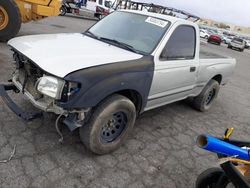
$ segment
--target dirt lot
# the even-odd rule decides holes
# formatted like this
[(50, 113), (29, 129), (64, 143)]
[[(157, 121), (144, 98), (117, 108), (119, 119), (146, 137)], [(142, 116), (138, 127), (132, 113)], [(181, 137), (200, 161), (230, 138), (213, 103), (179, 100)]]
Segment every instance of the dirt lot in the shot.
[[(238, 63), (234, 75), (228, 85), (222, 87), (218, 98), (210, 112), (201, 113), (194, 110), (182, 101), (143, 114), (137, 121), (134, 131), (122, 148), (111, 154), (103, 156), (97, 156), (87, 151), (80, 141), (78, 132), (70, 133), (66, 128), (62, 128), (65, 139), (64, 143), (60, 144), (54, 127), (55, 115), (45, 115), (43, 119), (28, 123), (24, 123), (17, 117), (0, 101), (0, 160), (7, 158), (16, 144), (16, 153), (11, 161), (5, 164), (0, 164), (0, 187), (77, 187), (133, 187), (137, 188), (144, 187), (184, 188), (193, 187), (196, 178), (199, 173), (208, 168), (218, 164), (215, 156), (199, 149), (195, 145), (195, 139), (198, 134), (205, 133), (221, 136), (227, 127), (236, 127), (235, 138), (250, 140), (250, 124), (250, 53), (247, 49), (244, 53), (231, 50), (224, 47), (210, 44), (204, 44), (208, 50), (236, 58)], [(44, 20), (39, 22), (23, 25), (20, 35), (69, 32), (82, 32), (92, 25), (94, 21), (68, 17), (58, 17)], [(0, 42), (0, 82), (6, 82), (9, 78), (14, 66), (11, 53), (6, 44)], [(19, 94), (15, 100), (24, 108), (30, 110), (35, 109)]]

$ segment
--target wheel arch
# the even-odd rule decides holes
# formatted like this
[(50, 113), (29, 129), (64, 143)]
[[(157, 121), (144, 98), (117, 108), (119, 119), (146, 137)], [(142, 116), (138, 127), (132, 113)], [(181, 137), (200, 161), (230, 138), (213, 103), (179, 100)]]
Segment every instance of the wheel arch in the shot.
[(140, 113), (142, 109), (143, 99), (142, 95), (137, 91), (133, 89), (121, 89), (123, 90), (115, 91), (113, 92), (103, 98), (98, 104), (102, 102), (104, 100), (116, 94), (121, 95), (127, 98), (132, 101), (135, 106), (137, 114), (139, 114)]
[(114, 93), (112, 94), (119, 94), (123, 96), (128, 98), (129, 99), (133, 102), (136, 108), (137, 113), (141, 113), (140, 112), (142, 108), (142, 98), (141, 94), (137, 91), (132, 89), (128, 89), (124, 90), (121, 90)]
[(215, 75), (212, 79), (215, 80), (220, 84), (221, 84), (222, 80), (222, 75), (220, 74)]
[(140, 92), (134, 89), (123, 89), (119, 90), (111, 92), (100, 100), (99, 101), (96, 105), (96, 106), (106, 99), (112, 96), (117, 94), (125, 97), (132, 101), (132, 102), (135, 106), (137, 114), (141, 114), (140, 113), (143, 107), (143, 97), (140, 93)]

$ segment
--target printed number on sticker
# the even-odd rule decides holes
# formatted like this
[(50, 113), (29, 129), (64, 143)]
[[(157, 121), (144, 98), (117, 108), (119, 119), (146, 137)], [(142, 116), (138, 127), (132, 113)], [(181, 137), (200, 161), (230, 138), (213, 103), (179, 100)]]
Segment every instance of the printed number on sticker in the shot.
[(166, 27), (167, 23), (167, 21), (161, 20), (156, 18), (150, 17), (148, 17), (145, 21), (145, 22), (153, 24), (163, 28)]

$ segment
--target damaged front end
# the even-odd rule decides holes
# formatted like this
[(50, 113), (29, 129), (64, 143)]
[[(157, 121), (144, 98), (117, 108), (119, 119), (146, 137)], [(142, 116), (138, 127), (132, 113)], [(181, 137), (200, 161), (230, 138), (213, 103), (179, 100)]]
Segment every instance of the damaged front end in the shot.
[[(90, 109), (64, 109), (59, 105), (68, 101), (80, 90), (80, 84), (76, 83), (72, 83), (64, 80), (55, 76), (51, 75), (40, 68), (34, 63), (26, 57), (17, 51), (13, 50), (14, 52), (13, 56), (15, 61), (16, 69), (13, 74), (13, 77), (9, 84), (5, 85), (0, 85), (0, 94), (3, 100), (12, 111), (24, 120), (29, 121), (41, 117), (42, 112), (46, 112), (53, 113), (59, 115), (56, 122), (56, 127), (59, 132), (58, 121), (61, 117), (65, 117), (64, 122), (68, 127), (72, 131), (79, 127), (83, 125), (86, 117)], [(22, 92), (26, 97), (40, 112), (36, 113), (31, 113), (22, 111), (9, 96), (6, 92), (11, 90), (17, 93)]]

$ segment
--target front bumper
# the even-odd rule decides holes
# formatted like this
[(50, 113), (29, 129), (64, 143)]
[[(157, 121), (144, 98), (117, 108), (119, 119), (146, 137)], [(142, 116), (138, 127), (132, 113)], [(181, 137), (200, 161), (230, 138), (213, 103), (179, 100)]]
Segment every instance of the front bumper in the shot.
[(8, 91), (13, 91), (18, 92), (22, 91), (22, 86), (17, 79), (18, 75), (14, 75), (12, 79), (12, 83), (11, 83), (7, 85), (3, 84), (0, 85), (0, 96), (4, 102), (15, 114), (21, 118), (26, 121), (30, 121), (34, 119), (38, 118), (42, 116), (42, 111), (55, 113), (56, 114), (64, 114), (65, 112), (63, 109), (57, 106), (52, 102), (48, 100), (44, 99), (45, 100), (36, 100), (25, 88), (23, 92), (23, 93), (28, 100), (38, 109), (41, 110), (40, 112), (36, 113), (31, 112), (33, 113), (23, 111), (10, 97), (7, 92)]
[[(15, 114), (23, 119), (23, 120), (28, 121), (38, 118), (42, 116), (42, 112), (50, 112), (55, 114), (60, 115), (59, 118), (63, 116), (65, 117), (64, 121), (63, 121), (68, 127), (71, 131), (72, 131), (82, 126), (85, 120), (85, 116), (87, 115), (90, 110), (89, 108), (80, 110), (76, 109), (67, 110), (57, 105), (55, 99), (45, 96), (46, 95), (41, 96), (37, 95), (37, 94), (32, 85), (35, 83), (30, 83), (31, 85), (27, 85), (27, 81), (26, 84), (21, 84), (20, 79), (20, 74), (18, 71), (13, 74), (12, 82), (8, 85), (0, 84), (0, 96), (6, 104)], [(19, 92), (22, 91), (22, 93), (36, 108), (40, 110), (40, 112), (38, 113), (31, 113), (23, 111), (11, 98), (8, 94), (9, 93), (6, 92), (11, 90), (15, 92)], [(23, 88), (23, 85), (27, 86)]]
[(40, 112), (36, 113), (31, 112), (33, 113), (23, 111), (10, 97), (7, 92), (7, 91), (11, 91), (18, 92), (22, 91), (22, 86), (18, 81), (15, 75), (12, 80), (12, 83), (7, 85), (1, 84), (0, 85), (0, 96), (3, 100), (4, 102), (14, 113), (25, 121), (30, 121), (34, 119), (39, 118), (42, 116), (42, 111), (47, 112), (51, 112), (56, 114), (60, 114), (59, 118), (62, 115), (66, 116), (65, 121), (64, 119), (64, 124), (66, 124), (71, 131), (72, 131), (82, 126), (80, 122), (84, 120), (85, 119), (85, 115), (89, 110), (90, 109), (79, 111), (72, 111), (70, 112), (65, 110), (58, 106), (56, 106), (52, 101), (52, 103), (45, 100), (43, 101), (39, 100), (35, 100), (33, 96), (25, 89), (24, 90), (24, 94), (31, 103), (37, 108), (41, 110)]
[(31, 112), (26, 112), (21, 109), (9, 96), (7, 93), (7, 91), (13, 90), (14, 91), (18, 91), (17, 87), (15, 85), (11, 84), (7, 85), (1, 84), (0, 87), (0, 96), (4, 102), (15, 114), (21, 118), (26, 121), (30, 121), (34, 119), (38, 118), (42, 116), (42, 112), (35, 113)]
[[(49, 112), (57, 114), (62, 114), (66, 112), (61, 108), (55, 105), (53, 101), (54, 100), (48, 100), (50, 99), (46, 98), (43, 100), (36, 100), (25, 88), (24, 90), (24, 94), (29, 101), (37, 108), (45, 112)], [(17, 78), (18, 76), (17, 74), (13, 76), (12, 81), (13, 83), (19, 91), (22, 91), (22, 87), (23, 87), (21, 83), (20, 83)]]
[[(42, 111), (36, 113), (32, 112), (26, 112), (21, 109), (9, 96), (7, 92), (8, 91), (16, 91), (14, 92), (20, 91), (14, 84), (4, 85), (5, 84), (0, 84), (0, 96), (4, 102), (17, 116), (21, 118), (25, 121), (31, 121), (38, 118), (42, 117)], [(71, 114), (66, 117), (64, 121), (64, 124), (66, 124), (70, 130), (71, 131), (73, 131), (78, 128), (82, 126), (76, 118), (78, 117), (73, 114)], [(61, 117), (60, 115), (59, 118)], [(84, 118), (83, 116), (83, 118), (82, 121)], [(61, 115), (63, 115), (62, 113)]]

